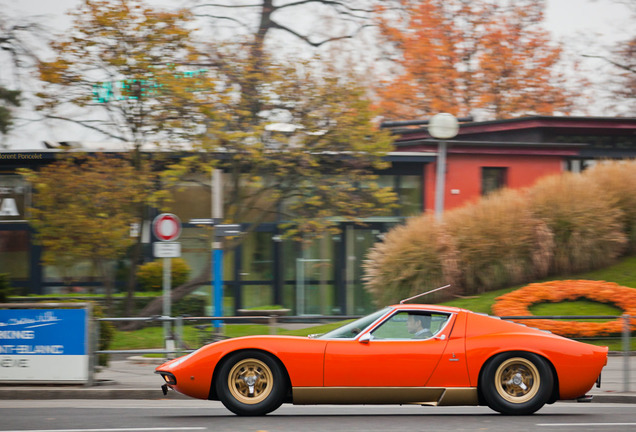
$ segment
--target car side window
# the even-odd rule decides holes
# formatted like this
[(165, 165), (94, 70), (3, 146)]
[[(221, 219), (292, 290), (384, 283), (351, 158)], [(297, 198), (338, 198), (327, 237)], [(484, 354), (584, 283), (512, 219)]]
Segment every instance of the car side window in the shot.
[(440, 313), (413, 311), (403, 311), (395, 314), (376, 329), (372, 333), (374, 340), (423, 340), (432, 338), (442, 330), (449, 319), (449, 315)]

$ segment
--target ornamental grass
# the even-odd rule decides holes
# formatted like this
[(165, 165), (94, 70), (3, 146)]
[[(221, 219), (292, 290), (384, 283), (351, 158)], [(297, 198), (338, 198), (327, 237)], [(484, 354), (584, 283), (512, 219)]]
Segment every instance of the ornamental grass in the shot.
[[(541, 283), (534, 283), (504, 295), (497, 298), (492, 308), (494, 314), (498, 316), (531, 316), (530, 307), (535, 304), (548, 302), (557, 303), (565, 301), (572, 301), (584, 298), (597, 302), (611, 304), (619, 308), (632, 318), (629, 325), (632, 332), (636, 327), (636, 289), (617, 285), (611, 282), (584, 280), (557, 280)], [(588, 322), (540, 319), (532, 320), (516, 320), (516, 322), (548, 331), (566, 337), (589, 337), (610, 336), (622, 333), (625, 320), (621, 317), (615, 320), (604, 322)]]
[(490, 195), (476, 203), (448, 212), (445, 217), (446, 227), (454, 242), (459, 254), (461, 274), (461, 282), (465, 294), (478, 294), (490, 289), (518, 284), (546, 276), (549, 269), (554, 247), (553, 237), (542, 221), (534, 217), (530, 211), (527, 199), (516, 190), (504, 190)]
[(554, 247), (551, 274), (569, 274), (604, 267), (614, 262), (625, 250), (627, 240), (622, 224), (623, 212), (616, 206), (616, 201), (588, 176), (574, 173), (564, 173), (563, 175), (546, 177), (538, 182), (528, 193), (528, 204), (533, 215), (545, 223), (554, 236)]
[(603, 162), (586, 171), (585, 176), (599, 187), (607, 197), (613, 201), (615, 208), (619, 209), (622, 213), (620, 220), (628, 243), (627, 248), (630, 253), (636, 252), (636, 171), (634, 162), (616, 161), (618, 162)]
[[(443, 285), (453, 284), (453, 295), (473, 295), (556, 275), (565, 275), (602, 268), (612, 264), (623, 254), (636, 251), (636, 184), (636, 162), (606, 162), (580, 174), (568, 173), (544, 178), (532, 187), (521, 191), (505, 190), (487, 196), (475, 203), (445, 212), (442, 224), (429, 213), (411, 219), (387, 233), (384, 240), (371, 249), (365, 262), (365, 287), (380, 305)], [(439, 301), (439, 297), (426, 297), (427, 302)]]
[[(423, 215), (410, 219), (404, 226), (399, 226), (387, 233), (384, 241), (376, 244), (370, 251), (364, 264), (366, 289), (371, 293), (377, 304), (382, 305), (392, 304), (404, 299), (434, 288), (448, 284), (458, 287), (459, 283), (458, 253), (450, 237), (444, 230), (444, 226), (438, 223), (432, 215)], [(427, 297), (428, 302), (449, 297), (449, 291), (439, 293), (433, 297)]]

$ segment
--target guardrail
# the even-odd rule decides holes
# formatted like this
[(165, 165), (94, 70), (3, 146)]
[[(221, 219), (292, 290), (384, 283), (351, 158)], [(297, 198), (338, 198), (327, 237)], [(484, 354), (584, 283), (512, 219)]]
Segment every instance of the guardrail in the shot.
[[(263, 315), (261, 316), (246, 316), (216, 317), (212, 316), (196, 317), (183, 316), (179, 317), (168, 317), (162, 316), (142, 317), (104, 318), (96, 319), (96, 334), (99, 334), (99, 322), (120, 322), (141, 321), (150, 323), (155, 322), (173, 322), (171, 340), (167, 340), (165, 349), (111, 350), (96, 350), (94, 354), (165, 354), (167, 358), (191, 352), (195, 348), (188, 347), (183, 338), (183, 332), (184, 322), (199, 322), (204, 321), (210, 324), (201, 326), (201, 333), (207, 333), (206, 329), (209, 325), (213, 330), (218, 322), (255, 323), (266, 323), (269, 327), (269, 334), (276, 334), (280, 323), (290, 322), (318, 323), (328, 321), (337, 321), (360, 318), (358, 315), (292, 316)], [(605, 320), (623, 318), (624, 322), (622, 334), (620, 338), (622, 346), (624, 392), (630, 392), (630, 364), (629, 359), (631, 352), (631, 331), (630, 324), (632, 317), (625, 315), (620, 316), (612, 315), (590, 315), (568, 316), (558, 315), (556, 316), (505, 316), (497, 318), (508, 320), (594, 320), (601, 319)], [(201, 344), (222, 340), (227, 338), (220, 333), (210, 330), (208, 340)], [(613, 339), (610, 337), (604, 337), (601, 339)], [(588, 338), (588, 340), (601, 338)]]

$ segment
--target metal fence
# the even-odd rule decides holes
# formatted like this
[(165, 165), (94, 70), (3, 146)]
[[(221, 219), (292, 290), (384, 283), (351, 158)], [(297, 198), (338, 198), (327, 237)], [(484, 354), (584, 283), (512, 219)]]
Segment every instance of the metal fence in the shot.
[[(259, 323), (268, 325), (270, 334), (277, 334), (279, 327), (286, 323), (294, 323), (319, 324), (331, 321), (337, 321), (360, 318), (359, 314), (355, 316), (340, 315), (336, 316), (283, 316), (271, 315), (271, 316), (193, 317), (186, 316), (176, 317), (167, 317), (161, 316), (143, 317), (103, 318), (96, 319), (96, 334), (99, 334), (99, 322), (126, 322), (139, 321), (150, 324), (167, 322), (172, 322), (172, 331), (168, 338), (164, 349), (110, 350), (96, 350), (94, 354), (163, 354), (168, 358), (187, 353), (205, 344), (227, 338), (219, 330), (219, 323)], [(611, 315), (580, 316), (506, 316), (498, 318), (506, 320), (608, 320), (622, 318), (624, 323), (621, 336), (594, 338), (577, 338), (577, 340), (588, 341), (595, 339), (611, 340), (616, 339), (621, 341), (621, 348), (620, 353), (624, 359), (623, 372), (624, 392), (630, 392), (630, 365), (629, 358), (631, 354), (631, 329), (630, 325), (632, 317), (628, 315), (617, 316)], [(184, 340), (183, 334), (184, 324), (193, 322), (204, 322), (205, 324), (195, 326), (200, 331), (201, 339), (197, 347), (189, 347)]]

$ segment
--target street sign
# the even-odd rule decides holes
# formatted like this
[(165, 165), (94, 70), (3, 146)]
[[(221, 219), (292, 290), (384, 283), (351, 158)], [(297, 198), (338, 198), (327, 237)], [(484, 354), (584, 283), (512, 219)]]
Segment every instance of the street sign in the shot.
[(222, 225), (215, 225), (215, 237), (224, 237), (239, 236), (241, 233), (241, 228), (240, 224), (226, 224)]
[(176, 215), (169, 213), (163, 213), (156, 217), (153, 222), (153, 232), (158, 239), (162, 241), (173, 241), (179, 238), (181, 231), (181, 223), (179, 219)]
[(153, 245), (153, 253), (154, 257), (159, 258), (176, 258), (181, 256), (181, 242), (154, 242)]
[(4, 309), (0, 311), (0, 382), (25, 382), (29, 381), (46, 382), (66, 382), (71, 383), (86, 382), (91, 379), (90, 362), (91, 350), (89, 340), (91, 336), (89, 329), (90, 313), (88, 309), (29, 308), (16, 304), (16, 309)]

